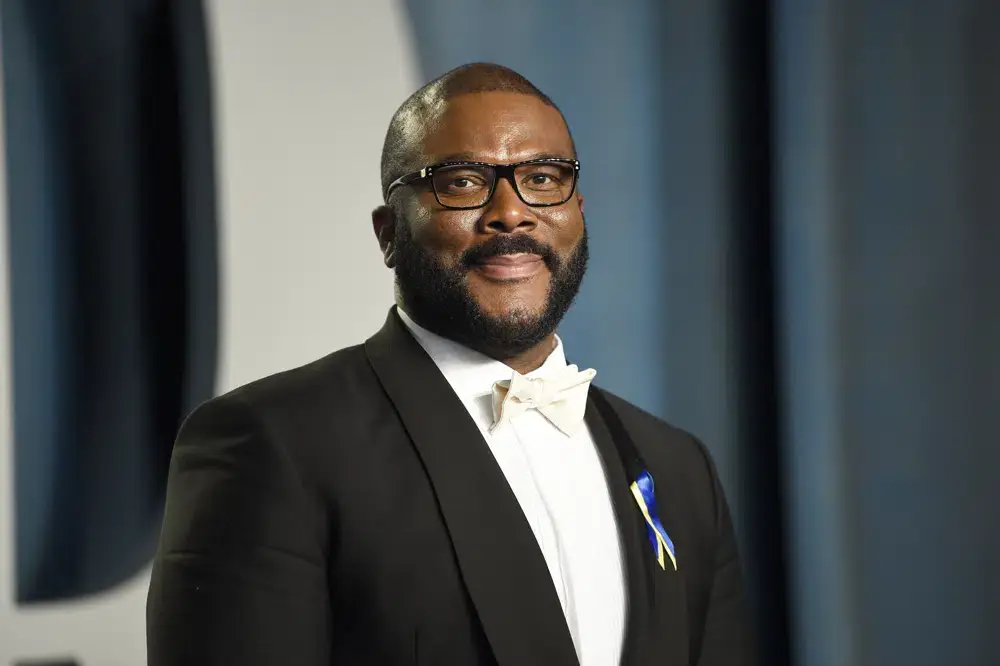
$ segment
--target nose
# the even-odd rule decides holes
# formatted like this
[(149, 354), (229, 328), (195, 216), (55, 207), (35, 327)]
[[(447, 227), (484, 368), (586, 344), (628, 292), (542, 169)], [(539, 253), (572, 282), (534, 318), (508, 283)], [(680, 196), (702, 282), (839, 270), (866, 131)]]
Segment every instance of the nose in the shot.
[(516, 230), (523, 231), (530, 231), (536, 227), (538, 222), (534, 209), (523, 202), (516, 192), (512, 183), (506, 178), (500, 178), (496, 184), (492, 198), (483, 211), (481, 222), (486, 229), (495, 232), (510, 233)]

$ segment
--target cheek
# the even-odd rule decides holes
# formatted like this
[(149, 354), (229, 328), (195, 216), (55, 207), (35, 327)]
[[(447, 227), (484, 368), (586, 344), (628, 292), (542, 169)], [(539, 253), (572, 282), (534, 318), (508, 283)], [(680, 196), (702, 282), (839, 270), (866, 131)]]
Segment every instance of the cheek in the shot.
[(458, 263), (461, 256), (472, 243), (475, 225), (475, 219), (459, 211), (430, 212), (425, 210), (423, 215), (411, 217), (411, 227), (414, 240), (439, 258), (442, 264), (450, 266)]
[(564, 256), (576, 248), (584, 235), (585, 227), (582, 217), (578, 210), (564, 212), (558, 215), (554, 215), (550, 218), (553, 230), (553, 245), (557, 252)]

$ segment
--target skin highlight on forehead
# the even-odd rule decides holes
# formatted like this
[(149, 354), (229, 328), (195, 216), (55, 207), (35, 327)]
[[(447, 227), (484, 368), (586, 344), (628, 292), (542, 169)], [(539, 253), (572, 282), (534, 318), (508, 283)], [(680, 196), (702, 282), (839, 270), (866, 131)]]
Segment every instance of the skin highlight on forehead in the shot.
[(414, 166), (421, 151), (419, 147), (423, 142), (426, 136), (428, 128), (428, 123), (419, 110), (413, 109), (402, 115), (399, 119), (399, 128), (403, 138), (399, 150), (402, 161), (400, 166), (407, 171), (419, 168)]
[(560, 113), (532, 96), (508, 92), (485, 92), (454, 97), (445, 104), (436, 118), (426, 126), (416, 161), (426, 163), (449, 160), (459, 154), (463, 160), (503, 163), (516, 162), (541, 156), (574, 157), (572, 142)]

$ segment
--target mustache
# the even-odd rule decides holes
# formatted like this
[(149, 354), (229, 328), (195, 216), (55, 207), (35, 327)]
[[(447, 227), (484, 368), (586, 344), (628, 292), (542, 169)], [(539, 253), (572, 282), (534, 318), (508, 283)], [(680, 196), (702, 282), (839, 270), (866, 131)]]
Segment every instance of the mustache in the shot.
[(534, 254), (539, 256), (550, 270), (554, 270), (559, 264), (559, 257), (551, 246), (544, 244), (527, 234), (520, 233), (518, 234), (500, 234), (464, 252), (461, 259), (463, 266), (470, 268), (492, 257), (519, 253)]

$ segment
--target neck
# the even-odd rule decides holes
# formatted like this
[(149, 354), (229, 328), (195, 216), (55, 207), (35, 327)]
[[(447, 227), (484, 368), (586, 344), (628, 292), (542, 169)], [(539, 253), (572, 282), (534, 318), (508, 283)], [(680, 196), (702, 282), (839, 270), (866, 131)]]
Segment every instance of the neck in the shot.
[[(487, 349), (470, 345), (466, 345), (479, 352), (503, 363), (520, 374), (526, 374), (539, 368), (554, 350), (556, 346), (556, 338), (554, 332), (544, 338), (540, 343), (529, 349), (514, 355), (505, 354), (496, 350)], [(422, 327), (438, 335), (443, 335), (433, 327), (415, 317), (411, 311), (402, 304), (401, 300), (397, 295), (397, 305), (404, 310), (411, 319)]]
[(523, 375), (539, 368), (549, 356), (555, 348), (555, 335), (551, 334), (540, 343), (534, 347), (520, 354), (508, 358), (493, 356), (495, 358), (519, 373)]

